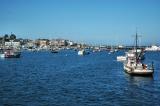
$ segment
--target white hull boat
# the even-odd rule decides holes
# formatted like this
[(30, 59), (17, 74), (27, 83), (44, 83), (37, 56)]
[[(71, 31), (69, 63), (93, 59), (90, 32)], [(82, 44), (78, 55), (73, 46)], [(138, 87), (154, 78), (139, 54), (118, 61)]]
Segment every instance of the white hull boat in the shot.
[(78, 53), (78, 55), (85, 55), (85, 50), (79, 50)]
[(126, 72), (132, 75), (145, 75), (143, 76), (148, 75), (153, 75), (154, 71), (154, 70), (153, 66), (151, 67), (146, 66), (148, 65), (142, 64), (140, 63), (136, 65), (137, 64), (131, 64), (133, 65), (129, 64), (125, 64), (124, 62), (124, 68), (125, 72)]
[(127, 57), (125, 56), (117, 56), (117, 61), (126, 61)]
[(129, 75), (134, 75), (147, 76), (145, 75), (149, 76), (147, 75), (152, 76), (154, 72), (153, 62), (151, 66), (149, 66), (140, 62), (140, 60), (137, 47), (137, 32), (136, 35), (136, 43), (135, 54), (134, 52), (130, 52), (133, 54), (128, 54), (127, 59), (124, 64), (124, 67), (123, 67), (126, 73), (131, 74)]

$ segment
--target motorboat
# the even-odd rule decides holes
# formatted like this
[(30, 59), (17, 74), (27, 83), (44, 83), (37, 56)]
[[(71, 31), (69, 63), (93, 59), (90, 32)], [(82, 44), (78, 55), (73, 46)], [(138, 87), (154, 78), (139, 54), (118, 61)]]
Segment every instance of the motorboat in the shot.
[(78, 55), (85, 55), (85, 50), (83, 49), (78, 51)]
[(4, 50), (4, 54), (5, 56), (3, 57), (8, 58), (19, 58), (21, 54), (21, 52), (17, 50), (13, 49), (6, 49)]

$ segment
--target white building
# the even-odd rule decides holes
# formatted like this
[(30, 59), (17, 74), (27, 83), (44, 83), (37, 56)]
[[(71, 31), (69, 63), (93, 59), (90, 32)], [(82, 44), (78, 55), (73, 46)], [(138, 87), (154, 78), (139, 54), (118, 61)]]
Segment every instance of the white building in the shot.
[(157, 45), (153, 45), (150, 47), (145, 48), (146, 51), (160, 51), (160, 47), (156, 46)]
[(10, 48), (8, 47), (19, 48), (20, 46), (20, 42), (18, 41), (8, 41), (6, 42), (5, 43), (5, 47)]

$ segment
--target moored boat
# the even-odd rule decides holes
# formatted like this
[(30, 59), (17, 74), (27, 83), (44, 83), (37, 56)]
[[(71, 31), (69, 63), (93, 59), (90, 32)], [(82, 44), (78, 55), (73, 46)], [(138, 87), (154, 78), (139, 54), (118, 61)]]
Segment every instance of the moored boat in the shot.
[(5, 49), (4, 52), (5, 58), (19, 58), (21, 54), (21, 52), (17, 50), (13, 49)]
[(55, 49), (51, 50), (51, 53), (58, 53), (60, 51), (58, 49)]
[(117, 56), (117, 61), (126, 61), (126, 58), (128, 57), (124, 56)]
[(124, 62), (124, 68), (125, 72), (129, 73), (127, 74), (136, 75), (142, 75), (140, 76), (149, 75), (153, 75), (154, 71), (153, 62), (151, 66), (149, 66), (145, 64), (141, 63), (140, 58), (139, 60), (139, 56), (137, 50), (137, 32), (136, 35), (136, 41), (135, 54), (129, 57), (128, 56), (126, 62)]
[(83, 49), (78, 51), (78, 55), (85, 55), (85, 50)]
[(153, 75), (154, 71), (153, 63), (151, 66), (149, 66), (147, 65), (140, 62), (141, 63), (132, 62), (126, 61), (128, 62), (124, 63), (124, 69), (126, 73), (133, 75), (139, 75), (144, 76), (149, 75)]

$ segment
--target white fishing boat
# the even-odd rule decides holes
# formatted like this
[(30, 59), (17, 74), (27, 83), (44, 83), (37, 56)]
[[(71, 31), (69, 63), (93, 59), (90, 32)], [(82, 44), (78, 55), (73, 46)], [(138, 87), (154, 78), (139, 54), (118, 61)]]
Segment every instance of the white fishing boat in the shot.
[(136, 45), (135, 50), (137, 52), (133, 55), (129, 57), (128, 56), (126, 62), (124, 62), (124, 69), (126, 73), (133, 75), (153, 75), (154, 71), (153, 62), (151, 66), (149, 66), (140, 62), (140, 60), (138, 56), (137, 49), (137, 32), (136, 34)]
[(126, 72), (132, 75), (152, 75), (154, 73), (154, 69), (153, 64), (150, 66), (147, 65), (140, 62), (139, 63), (128, 60), (125, 64), (124, 62), (124, 68), (125, 72)]

